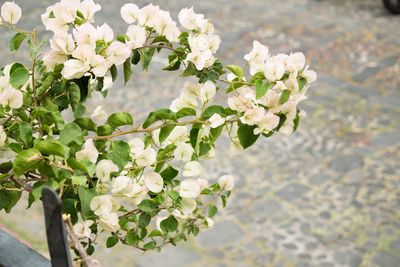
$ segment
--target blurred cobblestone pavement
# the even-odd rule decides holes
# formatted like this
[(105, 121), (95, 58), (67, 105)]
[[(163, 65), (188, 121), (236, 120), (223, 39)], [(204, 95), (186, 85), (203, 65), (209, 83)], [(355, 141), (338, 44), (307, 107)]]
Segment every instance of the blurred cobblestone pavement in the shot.
[[(259, 141), (259, 145), (241, 156), (233, 157), (228, 154), (225, 144), (221, 142), (217, 161), (209, 166), (210, 174), (214, 176), (227, 172), (241, 176), (240, 181), (226, 210), (218, 215), (215, 228), (200, 235), (197, 240), (176, 247), (169, 247), (161, 253), (149, 253), (142, 255), (128, 247), (117, 246), (114, 250), (100, 249), (97, 254), (104, 266), (223, 267), (271, 266), (300, 267), (369, 266), (396, 267), (400, 265), (400, 18), (388, 15), (379, 0), (287, 0), (277, 1), (271, 0), (151, 1), (171, 11), (176, 18), (180, 8), (193, 5), (198, 12), (203, 12), (213, 20), (223, 40), (220, 55), (224, 62), (244, 65), (243, 55), (251, 49), (253, 38), (263, 42), (274, 52), (304, 51), (320, 78), (309, 92), (309, 100), (303, 104), (309, 115), (303, 122), (298, 133), (289, 137), (277, 136)], [(159, 56), (146, 75), (136, 71), (133, 80), (126, 89), (116, 86), (105, 106), (109, 112), (122, 109), (133, 112), (140, 119), (152, 108), (168, 105), (176, 95), (183, 82), (174, 74), (156, 75), (165, 61)], [(33, 211), (26, 211), (24, 202), (11, 217), (0, 213), (0, 221), (29, 240), (35, 248), (45, 250), (43, 221), (39, 204)], [(107, 20), (121, 32), (126, 28), (119, 16), (119, 6), (128, 1), (118, 0), (101, 0), (104, 9), (97, 18), (98, 23)], [(26, 27), (38, 22), (38, 16), (51, 1), (16, 1), (29, 11), (24, 21)], [(6, 51), (5, 35), (2, 31), (0, 49)], [(136, 1), (141, 5), (149, 1)]]

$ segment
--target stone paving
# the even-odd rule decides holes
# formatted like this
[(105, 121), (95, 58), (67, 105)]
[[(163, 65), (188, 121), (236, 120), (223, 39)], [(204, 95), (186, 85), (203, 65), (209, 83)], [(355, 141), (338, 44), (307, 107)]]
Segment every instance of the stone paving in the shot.
[[(212, 18), (223, 40), (220, 55), (224, 62), (244, 64), (242, 57), (251, 47), (253, 38), (266, 43), (273, 52), (304, 51), (313, 67), (319, 74), (319, 79), (310, 91), (308, 101), (303, 102), (308, 114), (297, 133), (289, 137), (277, 136), (260, 141), (257, 147), (240, 156), (229, 156), (224, 141), (219, 144), (218, 159), (209, 165), (210, 175), (215, 176), (224, 173), (234, 173), (241, 178), (233, 194), (227, 209), (218, 215), (215, 228), (202, 234), (198, 238), (178, 247), (168, 247), (160, 253), (147, 253), (143, 255), (127, 247), (118, 246), (112, 250), (99, 248), (97, 256), (105, 266), (114, 266), (239, 267), (266, 266), (303, 267), (307, 266), (326, 267), (396, 267), (400, 266), (400, 24), (400, 18), (388, 15), (379, 1), (373, 0), (284, 0), (280, 1), (266, 0), (162, 1), (152, 1), (176, 15), (180, 8), (193, 5), (197, 11), (203, 12)], [(151, 108), (165, 106), (175, 97), (183, 82), (174, 74), (160, 77), (156, 75), (165, 60), (158, 56), (150, 71), (144, 74), (135, 71), (134, 78), (124, 90), (120, 85), (112, 91), (106, 106), (109, 112), (119, 109), (130, 111), (141, 119)], [(43, 224), (40, 205), (27, 212), (23, 202), (11, 216), (0, 213), (0, 221), (31, 242), (36, 249), (45, 252)], [(102, 1), (103, 10), (98, 21), (107, 20), (122, 33), (125, 27), (117, 15), (124, 0)], [(24, 18), (25, 27), (38, 22), (37, 16), (50, 1), (18, 1), (30, 13)], [(4, 52), (7, 44), (2, 40), (0, 47)], [(142, 5), (150, 1), (136, 1)], [(1, 35), (3, 40), (9, 35)]]

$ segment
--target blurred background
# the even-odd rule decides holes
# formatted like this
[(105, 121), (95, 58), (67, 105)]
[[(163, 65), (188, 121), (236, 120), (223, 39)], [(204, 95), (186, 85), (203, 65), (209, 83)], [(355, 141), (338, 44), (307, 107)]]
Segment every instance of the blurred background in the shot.
[[(168, 247), (161, 252), (140, 253), (131, 248), (119, 245), (111, 250), (100, 246), (95, 255), (104, 266), (173, 267), (250, 267), (254, 266), (295, 267), (313, 266), (324, 267), (362, 266), (399, 267), (400, 260), (400, 17), (390, 15), (379, 0), (213, 0), (193, 1), (173, 0), (167, 1), (151, 0), (170, 12), (176, 20), (180, 8), (194, 6), (196, 12), (203, 13), (213, 21), (223, 41), (218, 56), (226, 63), (246, 66), (242, 56), (250, 51), (254, 39), (268, 45), (272, 53), (298, 51), (304, 52), (312, 69), (318, 72), (318, 80), (309, 91), (308, 100), (302, 105), (309, 115), (302, 122), (298, 132), (288, 137), (277, 134), (271, 138), (259, 140), (256, 146), (238, 156), (231, 156), (224, 141), (217, 146), (217, 159), (208, 165), (209, 176), (216, 177), (223, 173), (233, 173), (240, 178), (226, 209), (217, 215), (215, 228), (201, 234), (197, 239), (174, 247)], [(106, 102), (99, 99), (90, 104), (94, 107), (100, 104), (109, 112), (130, 111), (140, 120), (152, 109), (167, 106), (177, 95), (184, 81), (175, 73), (159, 72), (166, 61), (161, 55), (156, 57), (149, 72), (143, 74), (139, 69), (134, 70), (133, 78), (125, 89), (120, 82), (114, 86)], [(23, 200), (10, 216), (0, 211), (0, 224), (12, 230), (42, 253), (47, 253), (44, 223), (40, 202), (30, 210), (26, 210), (27, 203)], [(123, 33), (127, 27), (120, 17), (119, 10), (126, 0), (96, 0), (104, 9), (96, 15), (96, 23), (101, 24), (106, 21), (119, 33)], [(19, 26), (29, 29), (34, 25), (41, 25), (40, 16), (53, 1), (43, 0), (15, 1), (22, 6), (24, 15)], [(11, 62), (16, 58), (6, 53), (11, 35), (2, 31), (0, 36), (1, 66)], [(140, 7), (151, 1), (135, 1)]]

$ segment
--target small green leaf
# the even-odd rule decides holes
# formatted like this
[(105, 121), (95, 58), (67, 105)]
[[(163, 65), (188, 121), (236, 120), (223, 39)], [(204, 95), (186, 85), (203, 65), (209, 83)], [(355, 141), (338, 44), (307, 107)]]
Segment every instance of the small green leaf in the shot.
[(185, 70), (182, 74), (183, 77), (186, 77), (191, 76), (195, 74), (196, 74), (197, 70), (195, 65), (191, 62), (189, 62), (186, 69)]
[(299, 86), (299, 90), (302, 91), (302, 90), (307, 83), (307, 80), (303, 77), (301, 77), (298, 81)]
[(111, 66), (110, 71), (113, 83), (114, 82), (115, 82), (117, 78), (118, 72), (116, 65), (115, 64)]
[(85, 186), (87, 182), (87, 177), (85, 176), (75, 176), (75, 175), (71, 177), (72, 184), (74, 185)]
[(163, 170), (160, 174), (161, 175), (165, 182), (169, 182), (173, 180), (178, 174), (180, 172), (171, 166), (168, 166), (167, 168)]
[(116, 236), (111, 236), (107, 239), (106, 243), (106, 247), (109, 248), (114, 247), (119, 241), (119, 240), (118, 236), (114, 235)]
[(19, 32), (14, 35), (10, 41), (10, 51), (13, 52), (17, 52), (20, 46), (26, 37), (26, 34), (21, 32)]
[(196, 116), (196, 111), (194, 109), (186, 107), (187, 108), (183, 108), (176, 113), (177, 120), (178, 119), (183, 117), (192, 116)]
[(30, 125), (30, 124), (24, 122), (19, 124), (19, 129), (18, 135), (19, 133), (19, 139), (22, 140), (22, 141), (26, 147), (30, 147), (31, 144), (33, 139), (32, 134), (32, 129)]
[(71, 83), (68, 87), (68, 98), (72, 108), (74, 112), (80, 102), (81, 98), (81, 94), (80, 89), (78, 85), (74, 83)]
[(140, 52), (139, 54), (138, 50), (134, 49), (136, 50), (133, 50), (133, 53), (131, 58), (131, 62), (133, 65), (137, 65), (140, 61)]
[(13, 164), (13, 171), (17, 177), (29, 171), (37, 168), (40, 162), (43, 158), (38, 149), (29, 149), (21, 152), (19, 154), (16, 158)]
[(147, 128), (152, 124), (158, 121), (163, 120), (169, 120), (176, 121), (177, 119), (177, 118), (176, 114), (172, 111), (168, 109), (160, 109), (150, 113), (143, 124), (143, 128)]
[(71, 143), (74, 142), (79, 145), (83, 144), (83, 132), (79, 125), (73, 122), (65, 125), (64, 129), (60, 132), (60, 142), (67, 146)]
[(86, 189), (85, 187), (81, 186), (78, 189), (78, 193), (80, 201), (81, 211), (82, 218), (85, 220), (95, 217), (93, 212), (90, 208), (90, 204), (92, 200), (97, 194), (98, 193), (94, 190), (96, 189)]
[(162, 127), (159, 134), (159, 142), (162, 143), (167, 139), (170, 134), (176, 126), (174, 125), (167, 125), (169, 126)]
[(217, 214), (218, 210), (218, 209), (215, 205), (211, 204), (210, 203), (208, 210), (208, 216), (211, 218), (215, 216)]
[(148, 70), (148, 68), (149, 66), (155, 51), (155, 49), (153, 48), (148, 48), (146, 49), (142, 49), (141, 51), (141, 55), (140, 60), (141, 58), (143, 70)]
[(132, 245), (130, 246), (136, 245), (139, 241), (139, 236), (134, 232), (130, 232), (126, 234), (125, 241), (127, 245)]
[(64, 158), (68, 158), (69, 154), (69, 148), (55, 140), (47, 139), (48, 140), (43, 140), (39, 141), (35, 144), (35, 148), (36, 148), (44, 155), (55, 155), (60, 156)]
[(121, 170), (124, 168), (129, 161), (130, 157), (130, 148), (129, 144), (124, 141), (120, 140), (117, 140), (112, 143), (109, 153), (107, 155), (109, 159), (113, 161), (113, 163), (117, 165), (120, 169)]
[(80, 128), (90, 131), (96, 132), (97, 130), (96, 124), (89, 118), (77, 118), (74, 122), (80, 126)]
[(290, 91), (286, 89), (287, 90), (284, 90), (281, 94), (279, 101), (280, 104), (284, 104), (285, 103), (289, 100), (291, 92)]
[(126, 112), (119, 112), (111, 114), (107, 120), (107, 122), (108, 124), (115, 129), (115, 128), (126, 125), (132, 125), (133, 123), (133, 119), (132, 115)]
[(129, 80), (130, 80), (132, 72), (131, 68), (131, 64), (130, 59), (129, 57), (124, 63), (123, 65), (124, 77), (124, 84), (126, 85)]
[(205, 110), (201, 116), (202, 121), (203, 120), (206, 120), (210, 118), (212, 115), (217, 114), (222, 115), (220, 116), (225, 117), (225, 109), (221, 106), (217, 105), (214, 105), (210, 106)]
[(163, 232), (173, 232), (177, 230), (178, 226), (179, 225), (177, 220), (174, 216), (170, 215), (170, 216), (162, 221), (161, 220), (160, 227)]
[(241, 126), (240, 124), (238, 131), (238, 135), (240, 143), (244, 149), (245, 149), (254, 144), (257, 140), (259, 136), (254, 134), (254, 129), (257, 127), (244, 124), (242, 124)]
[[(10, 76), (10, 83), (14, 88), (19, 89), (28, 81), (29, 77), (30, 77), (29, 72), (26, 68), (22, 66), (23, 67), (19, 67), (13, 71), (10, 71), (11, 75)], [(16, 64), (18, 64), (17, 62)]]
[(139, 226), (142, 227), (147, 227), (149, 224), (151, 220), (151, 216), (149, 214), (145, 213), (141, 213), (139, 217)]
[(143, 248), (149, 250), (155, 249), (156, 248), (156, 244), (155, 241), (149, 241), (148, 243), (144, 244)]
[(263, 84), (264, 83), (260, 80), (257, 80), (256, 83), (256, 99), (258, 99), (264, 96), (268, 90), (269, 90), (271, 85), (269, 83)]
[(151, 216), (155, 216), (158, 212), (158, 207), (153, 201), (149, 199), (144, 199), (138, 206), (138, 208), (144, 212), (149, 214)]
[(226, 68), (228, 69), (239, 78), (243, 78), (244, 74), (243, 70), (240, 66), (234, 65), (227, 65)]

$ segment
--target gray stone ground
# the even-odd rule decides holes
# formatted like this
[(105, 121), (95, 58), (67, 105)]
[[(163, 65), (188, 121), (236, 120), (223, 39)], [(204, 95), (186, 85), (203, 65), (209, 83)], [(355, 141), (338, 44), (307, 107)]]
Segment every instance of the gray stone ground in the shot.
[[(227, 209), (217, 217), (218, 222), (214, 229), (200, 235), (198, 239), (177, 247), (169, 247), (159, 254), (154, 252), (142, 255), (125, 246), (110, 250), (99, 248), (98, 256), (104, 266), (171, 266), (182, 267), (209, 266), (222, 267), (275, 266), (298, 267), (302, 266), (332, 267), (337, 266), (400, 267), (400, 37), (400, 18), (388, 15), (378, 0), (337, 0), (333, 1), (301, 0), (265, 0), (163, 1), (153, 1), (176, 15), (180, 8), (192, 5), (212, 18), (223, 40), (219, 56), (226, 62), (245, 65), (241, 57), (251, 48), (253, 38), (268, 44), (273, 52), (304, 51), (320, 78), (310, 91), (309, 99), (303, 104), (309, 115), (303, 122), (298, 133), (289, 137), (279, 136), (263, 140), (254, 148), (239, 157), (232, 157), (226, 152), (225, 144), (221, 143), (217, 161), (210, 165), (210, 174), (233, 172), (241, 178)], [(120, 85), (112, 91), (106, 107), (110, 112), (123, 109), (143, 117), (151, 108), (165, 106), (175, 97), (183, 82), (175, 74), (156, 76), (163, 60), (160, 56), (149, 73), (141, 74), (138, 70), (125, 90)], [(43, 223), (40, 206), (26, 212), (23, 202), (12, 216), (0, 213), (0, 221), (31, 242), (35, 248), (46, 251)], [(121, 32), (126, 28), (119, 16), (119, 8), (126, 0), (102, 1), (103, 7), (98, 23), (107, 20)], [(28, 12), (23, 22), (27, 27), (38, 23), (38, 16), (51, 1), (20, 1)], [(0, 50), (5, 51), (6, 43), (1, 41)], [(9, 36), (2, 33), (2, 40)], [(137, 1), (141, 4), (149, 1)]]

